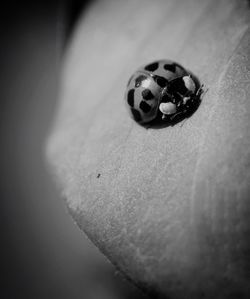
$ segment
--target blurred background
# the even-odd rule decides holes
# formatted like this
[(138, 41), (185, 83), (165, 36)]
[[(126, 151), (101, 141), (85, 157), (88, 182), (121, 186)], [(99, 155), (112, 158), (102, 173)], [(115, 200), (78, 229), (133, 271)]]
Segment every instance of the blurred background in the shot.
[(10, 2), (1, 8), (1, 24), (0, 75), (1, 89), (0, 112), (0, 136), (1, 140), (0, 159), (1, 235), (1, 269), (2, 273), (0, 297), (4, 299), (29, 298), (37, 299), (44, 298), (76, 299), (81, 298), (91, 299), (100, 298), (145, 298), (142, 294), (117, 273), (114, 268), (87, 239), (73, 222), (57, 193), (46, 168), (43, 149), (45, 139), (53, 119), (57, 100), (58, 85), (60, 77), (60, 67), (63, 60), (63, 53), (78, 17), (91, 2), (75, 1), (62, 2), (28, 1)]

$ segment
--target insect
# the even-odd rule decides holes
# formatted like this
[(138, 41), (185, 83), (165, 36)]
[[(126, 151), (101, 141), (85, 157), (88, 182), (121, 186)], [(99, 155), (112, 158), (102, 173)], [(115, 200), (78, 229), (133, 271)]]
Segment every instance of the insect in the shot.
[(174, 123), (177, 116), (185, 117), (197, 107), (200, 101), (200, 97), (203, 92), (203, 85), (200, 85), (191, 73), (179, 64), (170, 60), (160, 60), (149, 64), (140, 68), (133, 74), (129, 80), (125, 96), (125, 101), (134, 120), (141, 124), (146, 124), (160, 118), (164, 122)]

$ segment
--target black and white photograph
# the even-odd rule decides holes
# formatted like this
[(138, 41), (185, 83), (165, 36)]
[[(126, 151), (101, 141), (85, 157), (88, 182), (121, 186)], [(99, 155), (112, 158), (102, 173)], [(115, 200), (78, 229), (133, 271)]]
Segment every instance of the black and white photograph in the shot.
[(1, 285), (0, 299), (250, 299), (250, 0), (90, 0), (52, 1), (3, 1), (0, 11), (0, 82), (1, 86), (0, 113)]

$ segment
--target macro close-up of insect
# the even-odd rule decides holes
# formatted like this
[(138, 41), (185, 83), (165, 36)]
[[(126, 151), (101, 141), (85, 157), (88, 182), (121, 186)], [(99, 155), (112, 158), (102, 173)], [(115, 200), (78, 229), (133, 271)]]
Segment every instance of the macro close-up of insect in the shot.
[(179, 64), (170, 60), (159, 60), (138, 69), (129, 80), (125, 96), (125, 101), (134, 120), (139, 123), (144, 125), (150, 123), (152, 123), (157, 119), (173, 125), (177, 119), (179, 120), (185, 118), (196, 110), (199, 106), (202, 93), (204, 92), (203, 87), (195, 77), (187, 70)]
[(0, 73), (2, 81), (0, 116), (0, 175), (1, 221), (3, 250), (1, 267), (4, 279), (0, 293), (4, 299), (250, 299), (250, 294), (250, 50), (250, 0), (73, 0), (69, 1), (4, 1), (2, 6), (1, 27)]

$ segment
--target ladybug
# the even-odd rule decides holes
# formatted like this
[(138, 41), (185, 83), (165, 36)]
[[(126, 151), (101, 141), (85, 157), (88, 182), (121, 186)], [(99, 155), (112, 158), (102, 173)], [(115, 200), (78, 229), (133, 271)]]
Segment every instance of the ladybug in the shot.
[(160, 118), (161, 121), (173, 123), (177, 116), (183, 117), (196, 108), (200, 101), (200, 97), (203, 92), (202, 86), (200, 86), (197, 79), (187, 70), (179, 64), (170, 60), (159, 60), (142, 67), (137, 70), (131, 77), (128, 82), (125, 96), (125, 100), (131, 114), (135, 121), (141, 124), (146, 124)]

